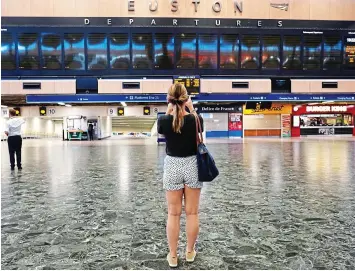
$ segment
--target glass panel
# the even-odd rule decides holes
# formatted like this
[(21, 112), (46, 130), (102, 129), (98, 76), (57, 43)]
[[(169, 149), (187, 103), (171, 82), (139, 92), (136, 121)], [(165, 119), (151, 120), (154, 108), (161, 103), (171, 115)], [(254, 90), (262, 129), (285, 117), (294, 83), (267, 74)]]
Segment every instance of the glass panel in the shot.
[(61, 64), (62, 48), (61, 39), (60, 35), (56, 34), (48, 33), (43, 33), (41, 39), (42, 60), (43, 62), (43, 69), (53, 70), (57, 70), (61, 69)]
[(12, 70), (16, 69), (16, 60), (15, 47), (15, 43), (11, 33), (5, 32), (1, 32), (1, 69), (4, 70)]
[(65, 61), (65, 69), (76, 70), (84, 70), (85, 68), (85, 53), (84, 49), (85, 43), (84, 38), (84, 34), (79, 34), (72, 33), (68, 34), (64, 34), (64, 39)]
[(216, 69), (217, 67), (217, 35), (205, 35), (201, 34), (203, 35), (199, 35), (199, 43), (198, 47), (199, 51), (199, 59), (198, 64), (200, 69)]
[(262, 59), (262, 68), (265, 69), (279, 69), (280, 67), (280, 36), (264, 36), (263, 40)]
[(165, 33), (163, 34), (157, 34), (155, 35), (154, 44), (154, 51), (155, 53), (154, 58), (155, 68), (158, 69), (173, 69), (174, 67), (174, 38), (173, 34)]
[(39, 53), (38, 38), (38, 34), (36, 33), (25, 33), (23, 34), (19, 34), (18, 39), (18, 51), (20, 60), (19, 67), (20, 69), (33, 70), (39, 69)]
[(301, 56), (301, 37), (299, 36), (285, 36), (284, 38), (283, 51), (283, 69), (292, 70), (300, 70), (302, 69)]
[(88, 63), (88, 69), (91, 70), (99, 70), (106, 69), (107, 67), (107, 38), (105, 34), (95, 33), (93, 33), (88, 35), (87, 47)]
[(345, 37), (344, 60), (344, 68), (347, 69), (351, 69), (351, 70), (355, 69), (355, 37)]
[(132, 37), (132, 59), (133, 69), (151, 69), (152, 67), (152, 34), (133, 34)]
[(195, 68), (196, 58), (196, 34), (185, 34), (183, 33), (178, 35), (177, 40), (177, 62), (176, 67), (180, 69), (193, 69)]
[(223, 69), (236, 69), (238, 68), (239, 58), (239, 40), (237, 35), (230, 34), (232, 35), (221, 35), (220, 40), (220, 68)]
[(110, 37), (110, 67), (113, 69), (128, 70), (130, 65), (130, 54), (129, 41), (128, 34), (122, 33), (124, 34), (111, 34)]
[(325, 37), (324, 42), (324, 52), (323, 69), (326, 70), (340, 70), (341, 64), (341, 52), (342, 42), (340, 37)]
[(244, 36), (242, 41), (241, 52), (241, 68), (244, 69), (258, 69), (260, 64), (260, 41), (258, 36)]
[(304, 48), (303, 69), (306, 70), (318, 70), (320, 69), (320, 65), (321, 47), (322, 37), (320, 36), (305, 36), (304, 39)]

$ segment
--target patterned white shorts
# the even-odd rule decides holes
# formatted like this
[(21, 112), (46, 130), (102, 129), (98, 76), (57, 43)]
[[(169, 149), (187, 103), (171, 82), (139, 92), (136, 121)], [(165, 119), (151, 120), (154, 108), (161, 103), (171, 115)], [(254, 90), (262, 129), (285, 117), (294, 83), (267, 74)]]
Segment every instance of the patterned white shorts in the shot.
[(163, 186), (165, 190), (179, 190), (184, 189), (185, 184), (186, 185), (191, 188), (203, 188), (203, 183), (198, 181), (198, 175), (197, 160), (196, 156), (184, 157), (178, 157), (166, 156), (164, 163), (164, 169)]

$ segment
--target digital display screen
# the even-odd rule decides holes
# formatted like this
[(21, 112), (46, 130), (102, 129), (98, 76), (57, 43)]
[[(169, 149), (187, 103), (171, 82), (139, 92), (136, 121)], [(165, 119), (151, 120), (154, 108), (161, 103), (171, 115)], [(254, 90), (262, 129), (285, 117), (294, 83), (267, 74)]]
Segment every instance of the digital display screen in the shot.
[(264, 36), (263, 38), (262, 59), (262, 68), (265, 69), (280, 69), (280, 36)]
[(85, 68), (85, 51), (84, 49), (85, 45), (84, 34), (80, 33), (67, 33), (69, 34), (64, 34), (64, 45), (65, 65), (65, 69), (72, 70), (84, 70)]
[(124, 33), (120, 34), (111, 34), (109, 38), (110, 42), (110, 67), (113, 69), (124, 70), (128, 70), (130, 65), (130, 46), (128, 34)]
[(132, 61), (133, 69), (151, 69), (152, 67), (152, 58), (153, 60), (152, 53), (152, 34), (133, 34), (132, 37)]
[(155, 69), (162, 69), (166, 70), (175, 68), (174, 67), (174, 46), (175, 42), (174, 35), (169, 33), (157, 33), (156, 35), (155, 33), (154, 44), (154, 61)]
[(239, 57), (239, 42), (238, 35), (235, 35), (232, 34), (228, 35), (221, 35), (220, 38), (220, 68), (223, 69), (238, 69)]
[(62, 53), (62, 45), (61, 38), (59, 34), (49, 33), (42, 33), (41, 40), (42, 59), (43, 63), (43, 69), (54, 70), (58, 70), (62, 68), (62, 63), (61, 59)]
[(345, 69), (355, 69), (355, 38), (354, 36), (352, 37), (345, 37), (344, 59)]
[(189, 95), (195, 95), (200, 93), (200, 77), (198, 76), (175, 76), (174, 79), (174, 83), (179, 83), (184, 85)]
[(322, 37), (320, 36), (305, 36), (304, 39), (304, 46), (303, 69), (306, 70), (318, 70), (320, 69), (321, 61), (321, 53), (322, 47), (321, 49)]
[(254, 69), (258, 69), (260, 64), (260, 41), (259, 36), (255, 36), (247, 35), (243, 37), (241, 47), (241, 68), (250, 70)]
[(200, 69), (216, 69), (217, 67), (217, 50), (218, 52), (217, 46), (218, 48), (217, 39), (217, 35), (199, 35), (199, 42), (198, 46), (199, 52), (199, 57), (198, 64)]
[(283, 69), (290, 70), (301, 70), (302, 68), (301, 55), (301, 36), (285, 36), (284, 38), (283, 51)]
[(196, 59), (196, 34), (185, 34), (183, 33), (178, 35), (176, 39), (177, 43), (177, 59), (176, 68), (181, 69), (195, 69)]
[(341, 64), (341, 57), (342, 41), (340, 37), (331, 37), (327, 36), (329, 37), (324, 37), (324, 48), (323, 69), (326, 70), (340, 70)]
[(88, 69), (91, 70), (98, 70), (107, 69), (107, 39), (106, 34), (97, 33), (93, 33), (88, 35), (87, 42), (87, 49), (88, 65)]
[(15, 47), (15, 43), (12, 34), (7, 32), (1, 32), (1, 69), (4, 70), (12, 70), (16, 69), (16, 60)]
[(291, 80), (288, 78), (273, 78), (271, 79), (272, 85), (272, 93), (291, 93)]
[(38, 38), (38, 34), (36, 33), (22, 33), (24, 34), (19, 34), (18, 39), (18, 50), (20, 63), (19, 65), (20, 69), (33, 70), (39, 69), (39, 53)]

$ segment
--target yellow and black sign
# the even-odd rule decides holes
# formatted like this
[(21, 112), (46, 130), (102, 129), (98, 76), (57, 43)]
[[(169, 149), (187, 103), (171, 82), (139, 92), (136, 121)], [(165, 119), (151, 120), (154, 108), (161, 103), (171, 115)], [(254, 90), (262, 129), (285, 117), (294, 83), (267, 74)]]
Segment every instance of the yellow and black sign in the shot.
[(150, 115), (150, 111), (151, 113), (150, 108), (151, 107), (144, 107), (143, 111), (144, 115)]
[(124, 107), (119, 107), (118, 110), (118, 116), (124, 116)]
[(41, 107), (39, 108), (40, 116), (46, 116), (47, 114), (47, 112), (46, 107)]
[(21, 112), (20, 108), (14, 108), (15, 112), (16, 112), (16, 116), (21, 116)]

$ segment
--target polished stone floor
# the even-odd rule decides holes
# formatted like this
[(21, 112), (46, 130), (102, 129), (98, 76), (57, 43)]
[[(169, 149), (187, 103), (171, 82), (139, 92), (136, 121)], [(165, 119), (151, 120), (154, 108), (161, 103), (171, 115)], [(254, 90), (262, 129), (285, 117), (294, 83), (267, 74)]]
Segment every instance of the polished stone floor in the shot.
[[(10, 173), (6, 142), (1, 142), (1, 269), (168, 269), (165, 259), (167, 249), (165, 233), (166, 215), (165, 199), (161, 181), (163, 170), (164, 146), (157, 146), (153, 140), (111, 140), (92, 142), (67, 142), (44, 140), (24, 140), (23, 155), (23, 171)], [(202, 193), (201, 210), (201, 232), (197, 244), (198, 256), (194, 264), (188, 264), (181, 258), (179, 268), (184, 269), (355, 269), (355, 141), (352, 137), (331, 139), (299, 139), (293, 140), (265, 139), (209, 141), (208, 147), (215, 157), (220, 171), (220, 177), (214, 182), (205, 186)], [(179, 255), (183, 255), (186, 238), (182, 232)]]

